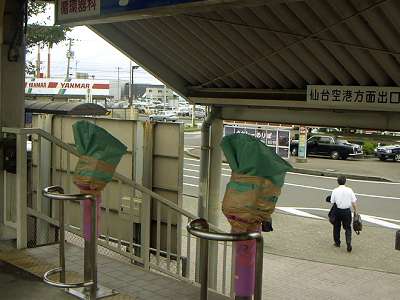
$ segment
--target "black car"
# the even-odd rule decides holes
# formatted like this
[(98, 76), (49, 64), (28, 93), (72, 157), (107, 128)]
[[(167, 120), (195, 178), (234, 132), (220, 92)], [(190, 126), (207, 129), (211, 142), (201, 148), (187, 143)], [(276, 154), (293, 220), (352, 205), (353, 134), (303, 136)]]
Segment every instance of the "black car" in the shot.
[(376, 148), (375, 153), (378, 158), (383, 161), (390, 159), (394, 160), (395, 161), (400, 162), (400, 145), (388, 145), (386, 146), (381, 146)]
[[(363, 155), (363, 151), (361, 146), (357, 144), (352, 144), (345, 140), (332, 136), (318, 135), (314, 135), (308, 139), (307, 144), (307, 154), (314, 155), (330, 156), (333, 159), (347, 159), (349, 156), (354, 157), (361, 156)], [(298, 140), (293, 140), (291, 144), (291, 153), (294, 157), (298, 152)]]

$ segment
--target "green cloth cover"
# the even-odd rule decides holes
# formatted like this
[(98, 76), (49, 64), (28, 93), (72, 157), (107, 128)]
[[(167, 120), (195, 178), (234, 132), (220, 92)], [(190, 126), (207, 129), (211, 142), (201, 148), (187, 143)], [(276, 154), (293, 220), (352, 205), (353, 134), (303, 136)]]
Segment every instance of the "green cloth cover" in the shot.
[(122, 156), (126, 153), (127, 147), (117, 139), (104, 129), (90, 122), (83, 120), (73, 123), (73, 130), (76, 147), (78, 152), (82, 155), (88, 156), (115, 166), (118, 164)]
[(266, 178), (271, 180), (277, 186), (282, 187), (284, 183), (285, 173), (293, 169), (289, 163), (276, 154), (274, 150), (267, 146), (258, 139), (250, 135), (237, 133), (230, 135), (224, 137), (221, 143), (221, 147), (228, 162), (233, 172), (246, 175)]

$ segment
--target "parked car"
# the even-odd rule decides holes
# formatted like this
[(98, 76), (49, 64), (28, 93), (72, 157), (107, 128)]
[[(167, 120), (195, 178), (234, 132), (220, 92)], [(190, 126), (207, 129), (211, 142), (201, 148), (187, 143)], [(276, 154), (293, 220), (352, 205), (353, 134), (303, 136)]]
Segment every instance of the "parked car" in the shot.
[[(318, 135), (314, 135), (308, 139), (307, 144), (307, 154), (316, 155), (328, 156), (334, 159), (347, 159), (349, 156), (354, 157), (362, 156), (363, 154), (362, 146), (355, 144), (349, 143), (348, 141), (332, 136)], [(298, 141), (293, 139), (290, 146), (291, 148), (291, 154), (295, 156), (298, 152)]]
[[(195, 111), (194, 114), (195, 118), (202, 119), (206, 117), (206, 111), (203, 109), (199, 107), (195, 107)], [(192, 116), (192, 110), (189, 110), (189, 116)]]
[(178, 118), (176, 114), (171, 112), (163, 112), (156, 114), (152, 114), (149, 116), (149, 120), (152, 121), (161, 121), (165, 122), (169, 121), (170, 122), (174, 122), (178, 120)]
[(375, 153), (378, 158), (383, 161), (390, 159), (394, 160), (395, 161), (400, 162), (400, 145), (387, 145), (385, 146), (380, 146), (375, 149)]
[(190, 108), (188, 107), (179, 107), (178, 110), (178, 115), (181, 116), (190, 116), (191, 112)]

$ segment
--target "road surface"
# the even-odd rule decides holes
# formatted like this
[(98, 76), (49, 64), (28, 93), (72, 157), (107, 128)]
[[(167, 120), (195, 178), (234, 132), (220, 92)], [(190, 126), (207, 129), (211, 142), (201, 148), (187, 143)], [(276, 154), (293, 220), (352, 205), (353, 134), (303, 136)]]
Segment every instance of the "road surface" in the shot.
[[(288, 173), (285, 182), (282, 192), (277, 205), (279, 211), (291, 214), (314, 218), (326, 218), (330, 205), (325, 202), (325, 198), (330, 194), (331, 190), (337, 186), (336, 178), (323, 177), (311, 175), (292, 173)], [(357, 195), (359, 211), (363, 216), (363, 220), (370, 225), (381, 226), (394, 229), (400, 229), (399, 210), (400, 212), (400, 183), (389, 183), (355, 180), (348, 180), (347, 185), (351, 187)], [(197, 205), (199, 170), (199, 159), (185, 158), (184, 163), (184, 207), (196, 213)], [(223, 164), (220, 195), (222, 200), (226, 184), (228, 183), (231, 171), (227, 164)]]

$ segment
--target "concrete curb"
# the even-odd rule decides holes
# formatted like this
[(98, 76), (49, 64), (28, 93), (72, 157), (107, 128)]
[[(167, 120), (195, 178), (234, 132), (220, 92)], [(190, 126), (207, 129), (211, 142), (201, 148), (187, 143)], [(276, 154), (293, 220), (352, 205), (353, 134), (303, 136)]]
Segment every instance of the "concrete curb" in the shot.
[(367, 181), (388, 182), (393, 182), (390, 180), (385, 178), (370, 176), (366, 176), (354, 174), (346, 174), (339, 172), (333, 172), (317, 170), (310, 169), (294, 168), (292, 172), (297, 173), (311, 175), (329, 177), (336, 177), (339, 175), (345, 175), (347, 179), (363, 180)]
[[(393, 181), (386, 178), (370, 176), (366, 176), (355, 174), (346, 174), (338, 172), (333, 172), (317, 170), (310, 169), (294, 168), (292, 172), (297, 173), (311, 175), (329, 177), (336, 177), (339, 175), (345, 175), (348, 179), (363, 180), (367, 181), (386, 182), (393, 182)], [(186, 155), (193, 158), (200, 159), (200, 157), (189, 150), (185, 150), (185, 155)], [(226, 161), (222, 161), (225, 162), (226, 164)]]

